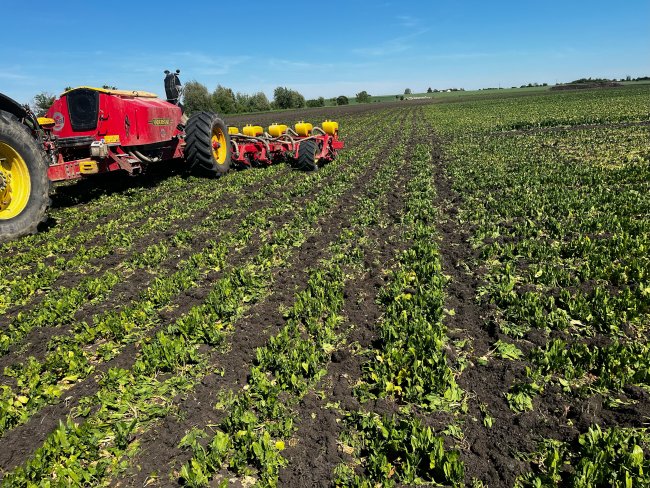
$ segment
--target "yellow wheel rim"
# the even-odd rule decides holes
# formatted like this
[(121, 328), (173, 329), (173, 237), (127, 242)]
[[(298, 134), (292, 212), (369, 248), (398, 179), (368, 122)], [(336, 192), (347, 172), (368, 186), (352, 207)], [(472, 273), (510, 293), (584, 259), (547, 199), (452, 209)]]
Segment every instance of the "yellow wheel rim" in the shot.
[(213, 157), (218, 164), (224, 164), (226, 161), (228, 150), (225, 133), (221, 129), (220, 127), (216, 127), (213, 129), (211, 141)]
[(27, 205), (31, 191), (31, 182), (28, 168), (24, 160), (12, 146), (0, 141), (0, 220), (5, 220), (13, 218), (21, 214)]

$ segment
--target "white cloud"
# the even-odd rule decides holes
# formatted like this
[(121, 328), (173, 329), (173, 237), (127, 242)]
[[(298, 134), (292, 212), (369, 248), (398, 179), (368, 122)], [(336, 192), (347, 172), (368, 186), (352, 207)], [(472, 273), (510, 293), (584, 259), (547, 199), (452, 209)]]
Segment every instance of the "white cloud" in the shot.
[(25, 75), (13, 72), (5, 71), (0, 71), (0, 79), (13, 80), (17, 81), (22, 80), (26, 80), (31, 78)]
[(209, 76), (220, 76), (231, 72), (234, 67), (248, 62), (253, 58), (244, 55), (236, 56), (212, 56), (197, 52), (179, 52), (177, 53), (170, 53), (166, 58), (175, 60), (177, 64), (183, 67), (183, 71), (191, 72), (194, 74)]
[(331, 63), (316, 63), (301, 61), (284, 59), (272, 58), (268, 58), (267, 62), (270, 67), (276, 68), (287, 69), (285, 68), (301, 70), (302, 69), (332, 69), (335, 65)]
[(407, 15), (400, 15), (396, 17), (397, 21), (401, 26), (411, 28), (415, 27), (419, 25), (419, 21), (417, 18)]
[(396, 54), (410, 50), (414, 48), (412, 41), (416, 38), (426, 33), (430, 29), (422, 29), (410, 34), (394, 38), (386, 41), (375, 46), (354, 49), (352, 52), (359, 55), (368, 56), (379, 57)]

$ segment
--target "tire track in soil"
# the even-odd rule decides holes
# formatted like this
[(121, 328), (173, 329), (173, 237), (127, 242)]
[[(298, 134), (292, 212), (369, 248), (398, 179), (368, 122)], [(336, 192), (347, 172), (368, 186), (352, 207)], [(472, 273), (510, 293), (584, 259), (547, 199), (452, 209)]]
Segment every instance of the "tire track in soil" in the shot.
[[(280, 270), (274, 279), (273, 292), (263, 300), (252, 307), (247, 316), (234, 324), (234, 331), (229, 340), (229, 350), (226, 356), (215, 352), (212, 362), (214, 369), (224, 367), (224, 376), (214, 373), (206, 376), (189, 397), (179, 399), (182, 411), (181, 415), (165, 417), (158, 426), (146, 433), (141, 440), (141, 451), (126, 477), (121, 480), (128, 486), (144, 486), (152, 472), (167, 473), (191, 459), (191, 453), (177, 447), (181, 439), (192, 426), (202, 427), (219, 424), (228, 413), (213, 408), (219, 394), (228, 391), (235, 392), (247, 383), (250, 367), (254, 364), (257, 348), (265, 345), (269, 339), (281, 329), (285, 322), (279, 307), (293, 300), (295, 292), (306, 287), (309, 268), (322, 258), (322, 252), (346, 227), (355, 208), (355, 195), (364, 195), (370, 182), (369, 173), (375, 170), (371, 163), (367, 168), (357, 179), (356, 184), (340, 197), (339, 204), (333, 208), (327, 221), (321, 224), (322, 233), (310, 237), (290, 260), (286, 267)], [(394, 144), (386, 149), (389, 153)]]
[[(94, 395), (99, 389), (97, 379), (111, 367), (131, 369), (135, 360), (137, 350), (135, 344), (129, 344), (117, 357), (98, 366), (91, 376), (65, 391), (66, 396), (60, 403), (46, 406), (30, 418), (27, 423), (19, 426), (5, 433), (2, 438), (3, 443), (12, 448), (0, 452), (0, 473), (11, 470), (25, 462), (58, 424), (78, 403), (81, 398)], [(199, 287), (186, 291), (179, 299), (178, 306), (171, 311), (161, 310), (159, 314), (162, 319), (161, 323), (147, 333), (153, 336), (157, 331), (184, 314), (194, 306), (200, 304), (208, 293), (211, 285), (220, 278), (224, 270), (217, 272), (211, 272)], [(336, 210), (343, 207), (348, 198), (353, 198), (356, 186), (361, 182), (365, 184), (363, 176), (373, 169), (369, 165), (367, 170), (357, 177), (355, 185), (340, 200), (344, 204), (339, 204), (334, 211), (335, 224), (320, 224), (328, 227), (328, 231), (333, 232), (340, 229), (340, 224), (344, 223), (336, 214)], [(250, 245), (240, 250), (230, 263), (228, 267), (234, 267), (257, 255), (261, 242), (259, 235)], [(276, 222), (277, 229), (295, 217), (295, 211), (289, 210), (280, 216), (269, 219)], [(241, 346), (233, 340), (233, 347), (247, 348), (257, 340), (257, 333), (253, 330), (241, 341)], [(292, 202), (292, 209), (300, 208), (301, 204), (313, 199), (313, 192)], [(270, 200), (265, 199), (257, 202), (248, 211), (254, 211), (265, 206)], [(333, 173), (319, 183), (318, 188), (325, 188), (328, 181), (337, 175)], [(312, 246), (316, 253), (322, 250), (322, 245), (315, 241)], [(231, 368), (233, 374), (241, 374), (241, 368)], [(276, 189), (277, 194), (285, 193), (286, 189)], [(256, 329), (258, 325), (248, 323), (249, 327)], [(255, 358), (255, 344), (251, 357)], [(309, 238), (314, 241), (318, 236)], [(212, 410), (213, 404), (207, 406)]]
[[(402, 238), (399, 228), (405, 206), (406, 184), (413, 175), (408, 165), (414, 148), (420, 141), (413, 137), (408, 144), (404, 160), (405, 170), (399, 171), (397, 180), (388, 193), (386, 206), (384, 211), (389, 224), (385, 229), (374, 227), (368, 231), (369, 245), (365, 247), (364, 274), (346, 284), (344, 295), (346, 302), (341, 313), (346, 319), (340, 328), (352, 327), (346, 338), (344, 347), (335, 350), (327, 367), (327, 372), (319, 384), (326, 394), (322, 397), (313, 390), (307, 393), (297, 407), (300, 413), (294, 438), (297, 442), (288, 442), (283, 455), (289, 462), (288, 466), (280, 470), (279, 486), (332, 487), (332, 476), (334, 468), (345, 459), (338, 446), (338, 441), (342, 428), (338, 411), (325, 405), (338, 403), (341, 410), (356, 411), (362, 406), (352, 394), (352, 388), (361, 377), (365, 356), (351, 352), (351, 345), (359, 345), (361, 350), (371, 347), (377, 338), (376, 325), (383, 313), (377, 298), (378, 293), (387, 283), (387, 271), (396, 261), (397, 256), (410, 245)], [(374, 411), (390, 413), (397, 409), (392, 402), (380, 399), (365, 404)]]
[[(539, 406), (535, 411), (516, 415), (509, 407), (504, 395), (516, 380), (523, 380), (525, 376), (525, 365), (519, 361), (509, 361), (491, 357), (485, 366), (479, 365), (476, 360), (490, 351), (496, 340), (507, 338), (486, 324), (492, 307), (477, 303), (478, 289), (482, 284), (476, 265), (479, 257), (468, 242), (472, 232), (467, 224), (461, 225), (456, 221), (461, 198), (452, 188), (452, 183), (445, 170), (446, 164), (442, 150), (437, 155), (434, 178), (437, 191), (436, 204), (441, 210), (441, 220), (438, 227), (440, 236), (440, 252), (443, 273), (452, 277), (446, 288), (445, 308), (455, 310), (455, 316), (446, 315), (444, 320), (450, 339), (470, 339), (470, 364), (457, 378), (458, 385), (468, 394), (469, 411), (463, 427), (464, 441), (461, 445), (461, 456), (465, 466), (466, 484), (470, 484), (474, 477), (493, 487), (514, 485), (516, 477), (529, 469), (528, 463), (516, 459), (513, 454), (517, 452), (533, 452), (540, 437), (552, 437), (568, 440), (575, 438), (576, 431), (564, 425), (560, 426), (552, 421), (564, 407), (550, 396), (541, 394)], [(494, 420), (492, 428), (486, 428), (482, 421), (484, 416), (478, 407), (481, 403), (487, 405), (487, 410)], [(451, 360), (457, 352), (452, 344), (448, 353)]]

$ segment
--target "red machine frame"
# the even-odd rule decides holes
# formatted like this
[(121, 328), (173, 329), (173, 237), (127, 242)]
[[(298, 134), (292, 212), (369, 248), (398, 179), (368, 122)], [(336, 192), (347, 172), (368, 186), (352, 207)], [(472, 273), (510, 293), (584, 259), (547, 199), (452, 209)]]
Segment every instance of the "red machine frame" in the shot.
[(338, 131), (332, 135), (327, 133), (318, 127), (314, 127), (313, 131), (318, 133), (314, 135), (301, 136), (291, 129), (287, 129), (285, 133), (275, 138), (267, 133), (260, 136), (249, 136), (237, 133), (230, 135), (231, 141), (232, 161), (244, 166), (261, 165), (269, 165), (289, 157), (297, 160), (300, 155), (300, 145), (308, 140), (314, 140), (318, 145), (318, 152), (314, 155), (316, 160), (326, 162), (332, 161), (336, 156), (338, 150), (344, 148), (344, 142), (338, 139)]
[[(51, 181), (73, 180), (88, 175), (120, 170), (133, 174), (140, 173), (145, 164), (163, 160), (183, 158), (185, 153), (186, 121), (180, 106), (160, 99), (153, 93), (80, 87), (68, 91), (56, 100), (48, 112), (48, 118), (38, 120), (44, 130), (43, 145), (50, 158), (48, 176)], [(316, 162), (329, 162), (335, 158), (338, 150), (345, 146), (338, 136), (337, 122), (326, 121), (323, 125), (325, 129), (301, 122), (293, 128), (273, 124), (266, 133), (261, 126), (246, 126), (241, 134), (237, 128), (229, 128), (226, 140), (230, 147), (230, 162), (241, 167), (268, 165), (289, 158), (297, 160), (301, 157), (301, 147), (313, 155), (310, 165), (313, 170)], [(218, 149), (219, 142), (213, 137), (213, 150)]]

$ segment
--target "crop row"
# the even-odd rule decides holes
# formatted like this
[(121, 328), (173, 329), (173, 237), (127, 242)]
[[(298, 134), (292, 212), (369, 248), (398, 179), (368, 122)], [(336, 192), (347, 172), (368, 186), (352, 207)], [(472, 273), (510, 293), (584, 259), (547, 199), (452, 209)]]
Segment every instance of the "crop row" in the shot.
[[(53, 238), (22, 253), (12, 253), (10, 258), (4, 258), (0, 270), (8, 278), (3, 286), (4, 292), (0, 306), (0, 314), (10, 306), (22, 305), (39, 290), (46, 290), (64, 274), (86, 273), (94, 268), (93, 264), (117, 251), (124, 253), (135, 246), (140, 241), (162, 233), (169, 234), (170, 229), (182, 229), (183, 222), (203, 217), (208, 209), (214, 207), (214, 201), (225, 201), (230, 202), (243, 188), (258, 184), (280, 170), (276, 166), (265, 172), (244, 172), (227, 178), (228, 184), (197, 180), (196, 184), (184, 190), (180, 188), (172, 192), (161, 186), (150, 192), (166, 196), (147, 207), (144, 213), (136, 200), (130, 208), (116, 208), (112, 210), (120, 216), (103, 225), (57, 239)], [(107, 236), (104, 242), (90, 246), (83, 244), (101, 235)], [(241, 206), (235, 204), (219, 207), (219, 211), (232, 213)], [(30, 271), (24, 266), (28, 263), (39, 263)], [(134, 225), (144, 215), (148, 216), (144, 222)], [(50, 257), (49, 264), (42, 262), (44, 257)], [(349, 129), (355, 130), (355, 121)]]
[[(226, 399), (224, 407), (228, 412), (215, 434), (205, 447), (198, 440), (206, 434), (197, 430), (190, 431), (181, 442), (181, 446), (192, 449), (194, 457), (180, 469), (181, 481), (190, 486), (208, 486), (214, 474), (224, 468), (240, 477), (253, 476), (260, 486), (276, 486), (279, 469), (287, 464), (281, 452), (294, 434), (298, 414), (296, 407), (301, 398), (314, 387), (325, 373), (332, 352), (344, 338), (342, 309), (345, 302), (344, 295), (345, 284), (363, 272), (364, 250), (369, 230), (368, 221), (375, 221), (386, 203), (384, 195), (390, 183), (403, 163), (404, 142), (377, 167), (367, 189), (368, 194), (357, 202), (358, 210), (350, 220), (350, 224), (323, 254), (331, 256), (310, 270), (307, 287), (296, 295), (293, 306), (285, 312), (286, 323), (283, 329), (256, 352), (256, 363), (249, 373), (247, 385), (237, 394)], [(226, 486), (229, 480), (221, 478), (217, 480), (221, 486)]]
[[(124, 254), (144, 240), (159, 240), (162, 235), (173, 242), (174, 235), (183, 229), (182, 223), (189, 221), (197, 221), (202, 214), (213, 206), (213, 201), (228, 200), (243, 200), (238, 195), (245, 189), (268, 178), (278, 171), (270, 171), (271, 175), (260, 172), (249, 172), (238, 174), (226, 184), (214, 183), (211, 188), (198, 186), (191, 192), (182, 192), (164, 200), (165, 208), (154, 206), (147, 209), (151, 216), (144, 222), (136, 226), (131, 221), (128, 230), (112, 230), (104, 242), (87, 247), (79, 242), (87, 237), (78, 233), (76, 240), (67, 242), (72, 248), (60, 249), (64, 246), (57, 245), (56, 256), (48, 265), (40, 260), (53, 251), (40, 247), (34, 251), (19, 255), (28, 262), (39, 262), (37, 268), (31, 272), (24, 270), (17, 276), (6, 281), (1, 312), (5, 312), (10, 306), (23, 306), (40, 291), (50, 289), (55, 282), (65, 274), (72, 275), (76, 274), (83, 275), (93, 271), (102, 265), (93, 264), (116, 253)], [(232, 215), (237, 207), (218, 208), (217, 210), (226, 217)], [(2, 271), (14, 269), (21, 264), (8, 262)], [(134, 213), (134, 217), (139, 218), (142, 212)], [(73, 248), (74, 252), (72, 256), (66, 256)], [(138, 254), (146, 255), (146, 250)], [(137, 256), (133, 258), (137, 262)]]
[[(108, 311), (103, 314), (95, 316), (90, 324), (83, 322), (70, 324), (73, 334), (54, 337), (50, 342), (50, 351), (42, 362), (31, 358), (27, 363), (10, 367), (5, 374), (15, 378), (17, 391), (3, 386), (3, 396), (0, 411), (0, 424), (2, 432), (19, 422), (23, 422), (43, 405), (56, 400), (62, 392), (65, 384), (87, 377), (97, 364), (107, 361), (116, 355), (126, 344), (137, 342), (157, 323), (157, 311), (168, 305), (174, 296), (192, 287), (202, 274), (210, 270), (223, 268), (230, 249), (244, 247), (250, 240), (253, 232), (265, 223), (270, 224), (269, 217), (286, 211), (290, 201), (300, 195), (307, 195), (317, 182), (327, 177), (328, 173), (336, 169), (333, 165), (329, 171), (322, 171), (315, 177), (295, 186), (271, 206), (249, 214), (240, 224), (239, 230), (222, 235), (218, 243), (208, 244), (203, 251), (194, 254), (178, 265), (179, 270), (167, 276), (156, 278), (151, 286), (144, 291), (138, 300), (120, 311)], [(329, 203), (333, 204), (332, 193), (358, 173), (360, 167), (356, 167), (345, 173), (341, 173), (322, 193), (329, 197)], [(317, 214), (327, 208), (314, 209), (314, 202), (306, 207)], [(96, 348), (87, 348), (98, 340), (102, 344)], [(40, 320), (24, 325), (42, 324)], [(309, 223), (305, 218), (303, 224)]]
[[(145, 268), (155, 269), (171, 258), (179, 255), (179, 248), (201, 240), (202, 234), (207, 236), (218, 231), (223, 221), (233, 217), (236, 208), (247, 208), (255, 201), (264, 202), (272, 192), (287, 185), (289, 181), (296, 179), (297, 175), (285, 172), (255, 192), (247, 192), (232, 201), (228, 198), (230, 205), (221, 207), (203, 218), (200, 222), (190, 227), (180, 229), (174, 234), (166, 233), (166, 240), (170, 244), (152, 244), (143, 250), (122, 261), (116, 269), (106, 271), (100, 278), (85, 278), (74, 288), (63, 287), (52, 293), (35, 309), (29, 312), (22, 312), (10, 323), (8, 328), (0, 337), (0, 350), (5, 353), (8, 348), (35, 327), (48, 324), (62, 324), (69, 323), (78, 309), (89, 301), (101, 301), (117, 283), (125, 279), (134, 269)], [(227, 199), (227, 195), (240, 192), (247, 179), (231, 180), (231, 185), (217, 185), (220, 189), (210, 189), (198, 194), (202, 197), (197, 200), (202, 208), (213, 205), (214, 200)], [(132, 242), (137, 235), (147, 235), (142, 229), (148, 226), (144, 225), (135, 229), (121, 240)], [(264, 179), (262, 172), (244, 172), (251, 175), (254, 182)], [(102, 253), (113, 253), (113, 246), (109, 243), (99, 247)], [(49, 267), (47, 275), (57, 275), (60, 271)], [(169, 222), (170, 216), (162, 216), (160, 220)], [(190, 201), (185, 207), (191, 209), (193, 205)], [(66, 263), (66, 272), (73, 272)], [(271, 167), (270, 172), (274, 173), (275, 169)], [(292, 196), (292, 192), (284, 197)]]
[[(98, 431), (92, 430), (92, 434), (85, 433), (89, 429), (121, 430), (123, 425), (94, 420), (103, 415), (115, 419), (114, 412), (121, 411), (122, 400), (131, 408), (142, 407), (143, 412), (151, 411), (150, 396), (141, 396), (160, 392), (160, 398), (167, 398), (165, 392), (177, 392), (183, 377), (176, 375), (166, 382), (158, 382), (156, 377), (160, 372), (190, 364), (205, 364), (199, 360), (198, 343), (218, 344), (221, 332), (228, 327), (220, 321), (234, 320), (244, 309), (241, 304), (250, 302), (271, 284), (272, 270), (283, 264), (296, 247), (302, 243), (310, 232), (314, 232), (318, 218), (326, 212), (365, 169), (363, 162), (374, 156), (374, 152), (362, 158), (346, 172), (339, 172), (329, 185), (306, 204), (290, 222), (266, 238), (253, 262), (234, 268), (218, 281), (205, 303), (190, 311), (166, 332), (160, 332), (139, 351), (138, 358), (132, 371), (111, 369), (103, 378), (110, 380), (113, 376), (119, 380), (117, 384), (108, 382), (91, 402), (100, 404), (100, 410), (80, 427), (70, 423), (63, 425), (51, 436), (24, 469), (19, 469), (11, 480), (39, 479), (44, 473), (55, 471), (61, 479), (73, 479), (77, 475), (95, 479), (98, 472), (95, 467), (107, 470), (115, 468), (111, 460), (103, 457), (105, 453), (100, 449), (91, 450), (89, 456), (93, 453), (101, 459), (93, 461), (93, 471), (85, 470), (86, 464), (75, 458), (73, 467), (61, 470), (61, 464), (44, 462), (52, 456), (66, 456), (69, 452), (58, 447), (62, 435), (68, 443), (74, 438), (77, 446), (83, 446)], [(117, 443), (111, 447), (113, 459), (118, 459), (115, 449), (121, 449), (122, 454), (128, 446)], [(327, 168), (308, 181), (313, 182), (325, 177), (328, 172)], [(128, 433), (138, 425), (146, 425), (148, 417), (144, 415), (138, 419), (143, 423), (134, 423)], [(115, 392), (128, 391), (140, 397), (122, 397)], [(78, 414), (90, 414), (82, 404)], [(216, 247), (223, 253), (226, 247), (222, 244)], [(247, 238), (244, 234), (241, 244), (245, 244)], [(143, 389), (139, 388), (140, 384), (149, 385)], [(156, 389), (150, 386), (155, 381)], [(308, 192), (309, 184), (303, 189)]]
[(525, 130), (564, 126), (568, 127), (586, 124), (606, 124), (643, 122), (649, 119), (650, 96), (646, 86), (630, 86), (614, 90), (588, 90), (577, 92), (551, 92), (534, 96), (518, 97), (494, 97), (482, 100), (469, 100), (460, 104), (438, 104), (435, 116), (435, 127), (437, 131), (455, 137), (466, 137), (473, 132)]
[[(144, 217), (146, 225), (150, 225), (151, 217), (163, 217), (169, 213), (182, 212), (185, 206), (194, 203), (195, 197), (225, 186), (223, 182), (194, 178), (186, 179), (177, 176), (165, 179), (153, 188), (132, 189), (125, 193), (117, 193), (102, 197), (96, 202), (87, 205), (82, 213), (77, 206), (59, 215), (56, 210), (52, 213), (59, 221), (54, 229), (10, 243), (4, 244), (1, 248), (6, 251), (0, 261), (0, 270), (26, 273), (28, 264), (34, 266), (46, 257), (59, 256), (72, 252), (84, 251), (83, 244), (108, 236), (119, 242), (119, 236), (128, 236), (136, 223), (141, 224)], [(342, 119), (342, 130), (344, 135), (349, 131), (354, 135), (349, 142), (353, 145), (360, 136), (360, 131), (356, 131), (356, 124), (362, 123), (361, 119)], [(261, 180), (264, 176), (242, 173), (227, 176), (228, 181), (237, 180)], [(364, 118), (371, 124), (376, 120), (377, 114), (372, 114)], [(101, 222), (93, 227), (91, 224), (97, 220)], [(98, 254), (99, 258), (105, 254)]]
[[(574, 431), (575, 442), (547, 439), (527, 459), (535, 472), (519, 479), (526, 486), (564, 485), (569, 486), (626, 486), (646, 483), (647, 437), (634, 412), (641, 412), (644, 394), (650, 387), (650, 363), (647, 336), (650, 313), (649, 262), (650, 158), (646, 142), (650, 134), (647, 125), (607, 126), (624, 121), (648, 121), (646, 88), (620, 90), (525, 100), (520, 108), (501, 104), (502, 112), (491, 116), (490, 102), (469, 107), (447, 107), (446, 113), (429, 111), (430, 120), (447, 136), (448, 173), (461, 200), (457, 221), (471, 229), (470, 243), (478, 256), (469, 266), (481, 270), (477, 301), (489, 314), (485, 328), (494, 331), (492, 354), (477, 361), (515, 362), (524, 365), (525, 377), (512, 380), (501, 393), (515, 416), (550, 408), (544, 401), (560, 402), (567, 407), (553, 419), (565, 432)], [(581, 406), (585, 401), (596, 402), (621, 422), (586, 428)], [(491, 131), (595, 123), (604, 127), (510, 133)], [(492, 119), (474, 123), (480, 112)], [(555, 111), (564, 102), (565, 115)], [(530, 114), (521, 113), (529, 105)], [(621, 455), (608, 454), (619, 449)]]
[[(49, 251), (44, 255), (60, 254), (95, 237), (105, 236), (117, 231), (126, 229), (146, 216), (151, 208), (174, 209), (177, 203), (174, 198), (186, 198), (196, 190), (200, 191), (220, 185), (209, 179), (195, 178), (185, 178), (181, 176), (171, 176), (157, 181), (155, 185), (148, 184), (141, 186), (135, 185), (123, 192), (108, 192), (81, 204), (84, 211), (80, 211), (80, 205), (72, 205), (65, 207), (52, 209), (50, 213), (56, 224), (55, 228), (16, 241), (0, 245), (3, 255), (0, 261), (2, 267), (11, 260), (17, 259), (24, 264), (35, 263), (23, 256), (25, 251), (31, 251), (36, 248)], [(352, 136), (348, 142), (352, 142), (361, 135), (354, 126), (361, 118), (344, 117), (341, 121), (341, 134), (347, 139), (348, 132)], [(69, 185), (63, 185), (60, 192), (62, 196), (55, 197), (55, 200), (62, 200), (66, 204), (66, 193), (70, 192)], [(377, 114), (366, 114), (364, 118), (377, 121)], [(84, 236), (77, 236), (80, 227)], [(96, 183), (90, 181), (87, 187)], [(227, 179), (235, 178), (231, 174)]]
[(443, 438), (432, 430), (415, 412), (421, 409), (433, 411), (462, 409), (464, 394), (455, 382), (454, 373), (448, 364), (445, 351), (446, 338), (444, 324), (444, 288), (446, 280), (441, 271), (436, 225), (439, 215), (432, 203), (435, 193), (431, 173), (432, 165), (430, 145), (416, 145), (411, 161), (415, 175), (407, 184), (407, 195), (402, 232), (411, 244), (398, 258), (395, 268), (390, 272), (388, 284), (381, 290), (379, 297), (384, 317), (377, 325), (379, 338), (366, 353), (368, 358), (363, 367), (363, 376), (353, 392), (364, 403), (373, 398), (388, 398), (400, 407), (395, 415), (378, 414), (365, 409), (343, 413), (346, 429), (340, 438), (343, 445), (354, 453), (355, 461), (339, 465), (336, 469), (336, 484), (342, 486), (394, 486), (401, 483), (444, 483), (460, 485), (465, 477), (459, 451), (446, 448)]
[[(48, 326), (60, 326), (72, 323), (80, 307), (90, 305), (94, 302), (101, 302), (111, 292), (115, 285), (130, 278), (134, 271), (140, 268), (155, 270), (156, 275), (160, 276), (162, 267), (170, 260), (176, 260), (190, 251), (192, 242), (201, 242), (224, 230), (224, 224), (233, 218), (234, 212), (231, 206), (214, 211), (194, 225), (167, 236), (166, 242), (153, 243), (144, 249), (123, 260), (116, 268), (107, 270), (97, 278), (84, 278), (76, 287), (62, 287), (51, 293), (39, 304), (31, 310), (20, 312), (10, 323), (0, 337), (0, 352), (6, 353), (9, 347), (19, 342), (35, 327)], [(263, 199), (283, 187), (293, 176), (285, 172), (281, 177), (275, 179), (258, 191), (245, 193), (233, 201), (235, 204), (248, 206), (259, 199)], [(214, 194), (207, 194), (202, 199), (202, 205), (210, 205)]]

